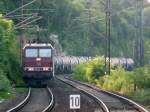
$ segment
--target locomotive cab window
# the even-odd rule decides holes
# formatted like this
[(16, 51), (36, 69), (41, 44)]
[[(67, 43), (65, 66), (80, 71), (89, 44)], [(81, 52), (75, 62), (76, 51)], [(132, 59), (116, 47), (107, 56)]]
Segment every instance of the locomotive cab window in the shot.
[(39, 49), (39, 57), (51, 57), (51, 49)]
[(27, 58), (38, 57), (38, 49), (26, 49), (25, 54), (25, 55)]

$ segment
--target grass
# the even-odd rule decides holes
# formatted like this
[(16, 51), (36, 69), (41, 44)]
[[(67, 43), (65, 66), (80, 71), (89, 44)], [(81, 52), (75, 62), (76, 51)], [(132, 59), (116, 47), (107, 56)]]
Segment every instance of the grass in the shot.
[(0, 100), (6, 99), (10, 99), (15, 97), (16, 96), (12, 93), (4, 91), (0, 91)]
[(28, 91), (28, 89), (26, 88), (17, 88), (14, 90), (18, 93), (24, 93)]
[(149, 89), (137, 90), (134, 94), (130, 96), (130, 98), (143, 105), (144, 106), (150, 111), (150, 87)]
[(10, 99), (15, 98), (15, 94), (17, 93), (21, 93), (19, 94), (27, 92), (27, 89), (25, 88), (14, 88), (11, 92), (5, 91), (0, 91), (0, 101), (7, 99)]

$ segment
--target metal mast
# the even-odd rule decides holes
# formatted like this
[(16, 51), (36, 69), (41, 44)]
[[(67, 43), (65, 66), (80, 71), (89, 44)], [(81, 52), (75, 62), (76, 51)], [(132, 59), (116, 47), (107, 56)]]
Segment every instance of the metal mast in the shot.
[[(22, 64), (22, 54), (23, 42), (24, 44), (23, 39), (23, 35), (21, 31), (20, 42), (20, 54), (21, 66)], [(21, 8), (22, 6), (21, 12), (22, 20), (23, 22), (23, 4), (24, 6), (23, 0), (21, 2)]]
[(91, 45), (92, 41), (90, 37), (91, 37), (91, 0), (86, 0), (87, 8), (86, 10), (88, 11), (86, 12), (88, 16), (88, 20), (87, 33), (88, 40), (90, 40), (89, 47), (89, 48), (91, 52), (88, 52), (87, 54), (89, 57), (92, 53), (92, 43)]
[(141, 3), (140, 8), (140, 66), (144, 66), (144, 44), (143, 31), (143, 23), (144, 13), (144, 9), (143, 11), (144, 7), (144, 0), (140, 0), (140, 5)]
[(135, 15), (136, 19), (135, 18), (136, 22), (136, 34), (137, 38), (136, 36), (137, 39), (135, 45), (136, 43), (135, 48), (136, 49), (135, 52), (136, 50), (135, 54), (136, 52), (135, 57), (136, 66), (144, 66), (144, 45), (143, 30), (143, 24), (144, 12), (143, 8), (144, 10), (144, 0), (136, 0), (136, 17)]
[[(109, 75), (110, 73), (110, 60), (111, 62), (110, 58), (110, 54), (111, 56), (110, 51), (110, 44), (111, 30), (111, 0), (107, 0), (106, 3), (106, 51), (105, 58), (105, 62), (106, 66), (105, 64), (106, 68), (106, 72), (107, 70)], [(108, 66), (108, 71), (107, 69)]]

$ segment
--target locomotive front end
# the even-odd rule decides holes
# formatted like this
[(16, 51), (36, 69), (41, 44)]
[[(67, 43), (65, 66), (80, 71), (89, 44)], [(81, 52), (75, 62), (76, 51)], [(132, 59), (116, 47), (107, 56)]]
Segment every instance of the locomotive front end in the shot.
[(51, 44), (27, 44), (23, 49), (23, 73), (24, 71), (23, 76), (24, 80), (29, 84), (33, 84), (34, 83), (40, 85), (45, 84), (43, 85), (47, 84), (47, 82), (48, 80), (53, 78), (54, 74), (53, 73), (53, 46), (52, 48)]

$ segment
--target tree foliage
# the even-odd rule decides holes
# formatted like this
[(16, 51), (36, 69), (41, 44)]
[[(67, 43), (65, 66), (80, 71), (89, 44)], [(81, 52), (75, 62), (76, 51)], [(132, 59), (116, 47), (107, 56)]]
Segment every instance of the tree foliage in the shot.
[(20, 78), (20, 71), (19, 66), (20, 68), (19, 61), (19, 57), (18, 50), (19, 50), (17, 46), (17, 40), (14, 32), (12, 26), (13, 26), (13, 22), (11, 20), (5, 19), (1, 14), (0, 19), (0, 78), (1, 76), (0, 81), (1, 85), (0, 90), (6, 90), (10, 87), (12, 87), (9, 85), (14, 83), (14, 84), (18, 82)]
[[(34, 9), (32, 10), (27, 10), (23, 13), (33, 13), (38, 12), (40, 16), (43, 16), (43, 19), (36, 22), (41, 28), (48, 28), (48, 31), (40, 33), (40, 39), (49, 39), (49, 34), (58, 34), (60, 42), (66, 54), (73, 55), (87, 55), (94, 56), (102, 54), (104, 55), (105, 51), (105, 28), (106, 30), (105, 23), (105, 2), (102, 0), (43, 0), (38, 0), (30, 5), (23, 9)], [(127, 0), (112, 0), (112, 7), (111, 42), (111, 55), (112, 57), (116, 56), (133, 57), (133, 52), (134, 42), (138, 37), (139, 34), (136, 34), (135, 18), (136, 12), (134, 7), (135, 1)], [(149, 13), (150, 9), (147, 4), (144, 10), (144, 38), (149, 40), (150, 35), (149, 34)], [(10, 9), (18, 7), (21, 5), (21, 1), (15, 0), (14, 1), (10, 0), (2, 0), (0, 4), (8, 4), (6, 8), (4, 5), (2, 9)], [(24, 4), (28, 3), (31, 0), (24, 0)], [(44, 11), (37, 9), (51, 9)], [(17, 11), (16, 14), (21, 14), (21, 11)], [(1, 10), (3, 12), (5, 11)]]
[(74, 78), (81, 80), (86, 81), (93, 83), (97, 83), (96, 82), (97, 79), (105, 74), (104, 71), (105, 68), (104, 63), (104, 59), (102, 57), (99, 57), (95, 58), (95, 59), (88, 62), (85, 62), (75, 66), (74, 71), (74, 76), (73, 74)]
[(143, 67), (135, 69), (134, 74), (135, 74), (133, 78), (134, 78), (135, 84), (138, 86), (136, 87), (140, 89), (143, 88), (150, 88), (150, 65), (146, 65)]

